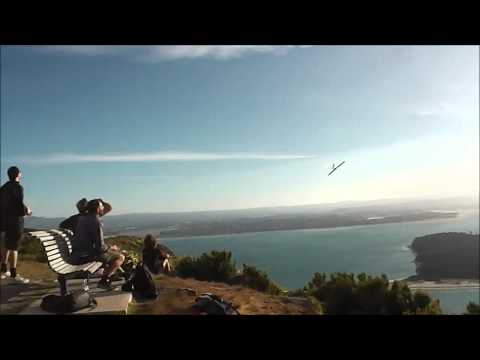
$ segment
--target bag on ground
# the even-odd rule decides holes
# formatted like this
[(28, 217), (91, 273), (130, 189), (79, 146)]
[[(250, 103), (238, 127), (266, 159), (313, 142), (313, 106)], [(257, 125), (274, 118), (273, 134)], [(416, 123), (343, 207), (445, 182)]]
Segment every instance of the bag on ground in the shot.
[(75, 291), (65, 296), (57, 295), (48, 295), (42, 299), (41, 308), (45, 311), (58, 314), (62, 314), (73, 313), (82, 309), (87, 308), (92, 308), (90, 309), (96, 308), (97, 302), (93, 296), (86, 291), (82, 289), (82, 290)]
[(231, 303), (227, 302), (223, 299), (211, 293), (204, 293), (195, 299), (194, 308), (201, 312), (205, 313), (209, 315), (240, 315), (240, 313), (235, 309)]
[(132, 273), (130, 277), (122, 287), (122, 290), (132, 292), (135, 297), (143, 299), (154, 299), (158, 297), (158, 293), (152, 274), (144, 263), (139, 263), (135, 269)]

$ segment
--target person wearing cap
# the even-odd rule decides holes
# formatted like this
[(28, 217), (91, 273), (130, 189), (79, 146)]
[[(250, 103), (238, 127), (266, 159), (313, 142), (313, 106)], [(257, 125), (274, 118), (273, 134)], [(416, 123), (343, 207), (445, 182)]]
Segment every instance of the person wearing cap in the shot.
[[(80, 199), (76, 205), (78, 212), (77, 214), (71, 216), (60, 223), (59, 226), (60, 229), (67, 229), (71, 231), (75, 234), (79, 219), (80, 215), (81, 216), (87, 215), (88, 211), (88, 205), (89, 201), (85, 198)], [(104, 209), (100, 216), (104, 216), (112, 210), (112, 208), (110, 204), (100, 199), (96, 200), (101, 200), (103, 205)]]
[(105, 267), (102, 277), (97, 287), (109, 290), (113, 289), (111, 277), (121, 266), (125, 260), (125, 256), (120, 253), (120, 249), (115, 245), (109, 246), (105, 243), (103, 233), (103, 225), (100, 217), (111, 211), (112, 207), (107, 203), (101, 199), (94, 199), (87, 202), (87, 215), (79, 217), (78, 222), (72, 244), (72, 250), (71, 259), (73, 264), (79, 264), (94, 261), (99, 261), (103, 263)]
[[(24, 225), (24, 216), (32, 214), (32, 210), (23, 203), (24, 192), (20, 181), (22, 174), (18, 167), (12, 165), (7, 172), (9, 180), (0, 189), (0, 230), (2, 237), (1, 276), (2, 280), (10, 276), (11, 284), (24, 284), (30, 281), (22, 277), (17, 273), (18, 246), (23, 237)], [(7, 271), (7, 261), (11, 268)]]

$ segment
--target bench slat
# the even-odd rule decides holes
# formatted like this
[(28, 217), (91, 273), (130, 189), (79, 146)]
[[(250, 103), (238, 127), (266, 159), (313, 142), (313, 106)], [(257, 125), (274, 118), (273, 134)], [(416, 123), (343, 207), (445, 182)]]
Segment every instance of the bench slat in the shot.
[(93, 273), (94, 272), (97, 270), (98, 270), (99, 267), (103, 265), (101, 262), (92, 262), (85, 270)]
[(51, 235), (50, 232), (42, 230), (38, 231), (30, 232), (28, 234), (32, 236), (38, 237), (47, 235)]
[(60, 257), (60, 258), (54, 260), (49, 262), (50, 265), (53, 266), (62, 262), (66, 262), (63, 260), (64, 259)]
[(49, 251), (47, 251), (47, 257), (50, 257), (52, 255), (60, 254), (60, 249), (57, 247), (56, 249)]
[(42, 243), (46, 241), (50, 241), (55, 239), (55, 237), (53, 236), (46, 236), (44, 237), (38, 237), (38, 238)]
[(68, 266), (57, 271), (60, 273), (63, 274), (68, 274), (76, 271), (76, 270), (75, 266), (71, 265), (68, 265)]
[(99, 262), (97, 262), (96, 261), (95, 266), (91, 267), (88, 271), (90, 271), (92, 273), (96, 272), (99, 269), (103, 266), (103, 263)]
[(55, 244), (57, 244), (57, 241), (53, 240), (47, 240), (49, 241), (45, 241), (41, 244), (44, 246), (49, 246)]
[(47, 257), (47, 258), (49, 262), (56, 259), (61, 258), (61, 254), (57, 253), (59, 254), (55, 254)]
[(55, 243), (55, 244), (47, 246), (45, 246), (45, 251), (47, 251), (47, 252), (52, 250), (57, 249), (59, 248), (58, 244)]
[(60, 272), (60, 271), (68, 266), (72, 266), (71, 265), (65, 262), (60, 264), (59, 264), (56, 266), (51, 268), (56, 272)]

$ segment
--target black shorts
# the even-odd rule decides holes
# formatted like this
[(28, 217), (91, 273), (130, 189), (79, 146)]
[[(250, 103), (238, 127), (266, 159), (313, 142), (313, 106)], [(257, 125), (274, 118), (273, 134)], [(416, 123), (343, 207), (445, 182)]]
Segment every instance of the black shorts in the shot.
[(2, 235), (5, 245), (6, 250), (18, 250), (19, 242), (22, 240), (24, 228), (23, 221), (22, 217), (20, 221), (12, 222), (5, 224), (4, 231)]

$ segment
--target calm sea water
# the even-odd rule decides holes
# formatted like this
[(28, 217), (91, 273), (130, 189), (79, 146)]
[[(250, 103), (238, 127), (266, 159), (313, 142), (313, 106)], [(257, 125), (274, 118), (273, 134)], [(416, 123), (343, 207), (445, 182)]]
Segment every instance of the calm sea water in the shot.
[[(238, 266), (244, 263), (254, 265), (258, 268), (267, 272), (272, 279), (282, 286), (292, 289), (303, 287), (312, 277), (315, 272), (345, 272), (377, 274), (385, 274), (391, 279), (403, 278), (415, 274), (414, 257), (408, 247), (415, 237), (440, 232), (479, 232), (479, 214), (477, 209), (473, 211), (461, 211), (457, 218), (402, 223), (371, 225), (325, 229), (259, 232), (255, 233), (168, 239), (161, 240), (179, 255), (196, 255), (213, 250), (231, 250)], [(431, 294), (440, 300), (443, 310), (449, 312), (463, 312), (468, 301), (480, 302), (480, 296), (477, 290), (430, 290)]]

